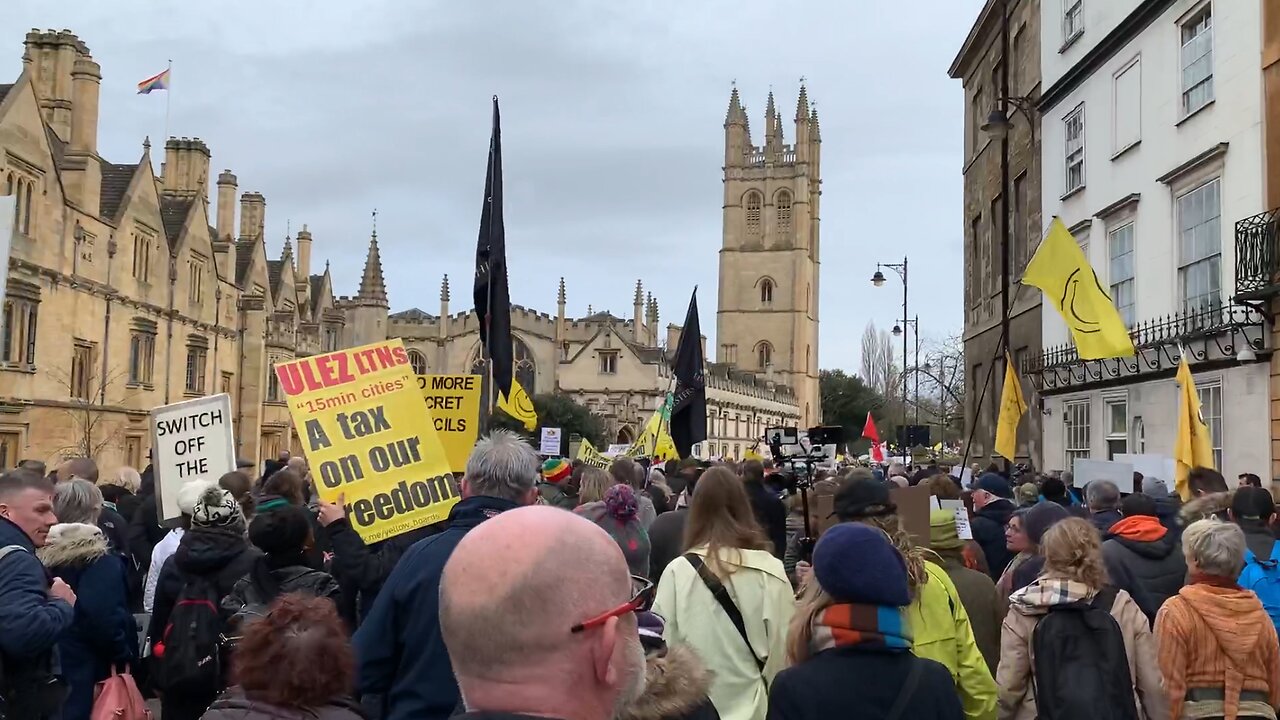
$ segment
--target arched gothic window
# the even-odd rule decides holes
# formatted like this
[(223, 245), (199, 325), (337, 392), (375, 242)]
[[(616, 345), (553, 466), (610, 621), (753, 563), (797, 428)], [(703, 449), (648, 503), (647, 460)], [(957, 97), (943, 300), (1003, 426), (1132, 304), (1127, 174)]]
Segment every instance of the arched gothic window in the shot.
[(766, 341), (762, 341), (756, 347), (758, 366), (760, 370), (766, 370), (772, 363), (772, 346)]
[(760, 286), (760, 299), (763, 304), (771, 304), (773, 300), (774, 285), (772, 280), (766, 278), (761, 281)]
[(790, 233), (792, 226), (792, 197), (789, 191), (783, 190), (778, 192), (775, 199), (776, 225), (779, 233)]
[[(512, 338), (513, 350), (513, 376), (531, 398), (536, 394), (536, 365), (533, 354), (523, 340), (513, 334)], [(482, 393), (490, 393), (489, 378), (485, 371), (485, 364), (478, 346), (470, 363), (470, 373), (482, 375)], [(487, 394), (483, 397), (491, 397)]]
[(418, 375), (423, 375), (428, 373), (428, 364), (424, 355), (416, 349), (409, 349), (408, 356), (413, 372)]
[(762, 196), (758, 192), (752, 191), (747, 194), (745, 205), (745, 209), (746, 231), (748, 236), (758, 237), (761, 233)]

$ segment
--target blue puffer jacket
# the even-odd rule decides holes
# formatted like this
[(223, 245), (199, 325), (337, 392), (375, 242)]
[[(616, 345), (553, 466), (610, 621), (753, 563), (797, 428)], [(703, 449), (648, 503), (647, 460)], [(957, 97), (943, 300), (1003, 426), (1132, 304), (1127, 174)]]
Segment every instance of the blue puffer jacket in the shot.
[(518, 507), (512, 501), (480, 496), (463, 499), (451, 510), (448, 529), (417, 542), (403, 555), (381, 589), (369, 614), (353, 638), (358, 664), (357, 689), (366, 708), (381, 706), (384, 720), (447, 720), (459, 704), (460, 697), (439, 624), (439, 584), (444, 566), (461, 539), (474, 527), (496, 514)]
[(59, 671), (55, 643), (73, 621), (74, 613), (72, 606), (62, 600), (49, 598), (50, 577), (35, 554), (34, 544), (24, 531), (7, 519), (0, 518), (0, 548), (14, 546), (22, 549), (9, 552), (0, 561), (0, 650), (3, 654), (6, 673), (16, 673), (37, 683)]

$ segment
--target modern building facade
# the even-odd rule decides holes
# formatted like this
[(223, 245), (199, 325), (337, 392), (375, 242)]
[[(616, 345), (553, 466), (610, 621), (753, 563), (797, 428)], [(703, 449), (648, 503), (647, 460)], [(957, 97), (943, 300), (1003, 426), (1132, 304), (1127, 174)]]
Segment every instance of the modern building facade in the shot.
[(1044, 350), (1022, 363), (1039, 396), (1044, 419), (1044, 466), (1069, 469), (1076, 458), (1107, 458), (1122, 452), (1173, 455), (1178, 402), (1174, 374), (1181, 356), (1189, 359), (1221, 469), (1230, 479), (1243, 472), (1267, 473), (1272, 463), (1271, 386), (1269, 359), (1273, 345), (1265, 315), (1276, 284), (1274, 215), (1268, 240), (1261, 232), (1255, 245), (1236, 232), (1237, 221), (1256, 218), (1277, 204), (1265, 193), (1262, 45), (1263, 0), (1063, 0), (1041, 5), (1042, 217), (1058, 216), (1071, 229), (1131, 331), (1138, 352), (1134, 358), (1082, 362), (1076, 355), (1064, 324), (1051, 305), (1042, 307)]
[[(1001, 358), (1003, 313), (1002, 252), (1009, 253), (1009, 351), (1016, 365), (1039, 352), (1041, 341), (1041, 294), (1033, 288), (1020, 290), (1016, 283), (1042, 236), (1039, 114), (1033, 110), (1040, 93), (1040, 0), (988, 0), (949, 69), (950, 76), (963, 82), (966, 103), (964, 126), (964, 291), (965, 425), (969, 456), (979, 463), (995, 460), (994, 441), (1004, 369)], [(1026, 413), (1018, 429), (1017, 459), (1040, 465), (1043, 454), (1041, 442), (1042, 416), (1034, 411)], [(1011, 124), (1005, 137), (984, 128), (993, 110), (1003, 109)], [(1006, 94), (1004, 88), (1006, 23), (1009, 59)], [(1007, 152), (1008, 176), (1006, 181), (1002, 165), (1003, 152)], [(1004, 223), (1008, 223), (1008, 244), (1004, 243)]]
[[(93, 455), (108, 472), (121, 465), (146, 465), (151, 408), (220, 391), (231, 394), (239, 455), (253, 460), (301, 448), (284, 397), (270, 368), (275, 362), (396, 337), (403, 338), (418, 372), (473, 373), (478, 355), (478, 326), (472, 311), (451, 312), (447, 275), (442, 285), (439, 315), (413, 309), (391, 314), (376, 230), (372, 234), (359, 288), (353, 296), (335, 297), (329, 267), (313, 268), (313, 234), (307, 226), (285, 241), (279, 256), (268, 257), (266, 199), (259, 191), (240, 192), (238, 176), (224, 169), (210, 187), (212, 150), (199, 138), (169, 138), (156, 175), (150, 142), (143, 140), (137, 159), (114, 164), (97, 153), (101, 69), (84, 42), (68, 31), (31, 32), (25, 38), (24, 68), (12, 84), (0, 85), (0, 192), (17, 198), (0, 345), (0, 468), (27, 457), (51, 462), (74, 455)], [(512, 323), (517, 375), (529, 393), (564, 392), (603, 417), (612, 438), (624, 443), (635, 437), (672, 383), (665, 361), (679, 335), (679, 327), (659, 328), (658, 302), (637, 283), (627, 319), (603, 311), (572, 320), (562, 281), (555, 315), (514, 306)], [(812, 204), (795, 226), (812, 261), (778, 266), (762, 254), (755, 276), (773, 278), (785, 322), (763, 324), (757, 342), (769, 342), (780, 358), (758, 373), (727, 363), (708, 363), (709, 439), (697, 449), (704, 456), (740, 457), (768, 425), (802, 423), (804, 402), (816, 409), (817, 119), (812, 112), (811, 170), (794, 170), (793, 197)], [(794, 348), (810, 347), (811, 386)], [(813, 297), (806, 313), (796, 289), (806, 282)], [(721, 272), (722, 293), (733, 291), (738, 276)], [(773, 310), (755, 306), (750, 311), (767, 320)], [(804, 387), (798, 396), (788, 383)]]

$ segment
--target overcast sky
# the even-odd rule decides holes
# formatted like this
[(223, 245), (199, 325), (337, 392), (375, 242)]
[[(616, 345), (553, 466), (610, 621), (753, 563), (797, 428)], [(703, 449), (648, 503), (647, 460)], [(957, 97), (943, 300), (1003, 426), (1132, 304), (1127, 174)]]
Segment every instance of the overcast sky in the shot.
[[(0, 23), (0, 83), (19, 74), (23, 35), (30, 28), (70, 28), (84, 40), (103, 69), (99, 151), (112, 162), (134, 161), (150, 134), (158, 173), (168, 99), (170, 135), (201, 137), (211, 146), (213, 173), (228, 167), (239, 176), (240, 190), (260, 190), (267, 199), (268, 253), (278, 257), (287, 229), (307, 223), (314, 236), (313, 272), (330, 259), (337, 294), (355, 294), (367, 249), (372, 208), (377, 207), (379, 243), (393, 312), (416, 306), (437, 314), (441, 275), (450, 274), (454, 313), (468, 308), (493, 94), (502, 97), (507, 241), (513, 302), (554, 314), (557, 278), (566, 277), (570, 315), (585, 315), (588, 305), (628, 317), (636, 278), (658, 296), (662, 323), (682, 321), (691, 288), (699, 284), (702, 327), (714, 344), (717, 253), (721, 243), (723, 123), (732, 81), (736, 80), (760, 145), (766, 95), (775, 90), (789, 143), (799, 80), (803, 76), (821, 117), (823, 183), (820, 365), (855, 370), (860, 336), (869, 319), (886, 328), (902, 315), (898, 280), (876, 290), (868, 281), (878, 262), (910, 257), (912, 302), (926, 341), (959, 332), (962, 324), (962, 93), (946, 70), (982, 5), (981, 0), (931, 0), (927, 3), (833, 0), (800, 3), (555, 0), (491, 2), (277, 0), (163, 3), (131, 0), (6, 0)], [(173, 60), (172, 94), (135, 95), (136, 83), (164, 69)]]

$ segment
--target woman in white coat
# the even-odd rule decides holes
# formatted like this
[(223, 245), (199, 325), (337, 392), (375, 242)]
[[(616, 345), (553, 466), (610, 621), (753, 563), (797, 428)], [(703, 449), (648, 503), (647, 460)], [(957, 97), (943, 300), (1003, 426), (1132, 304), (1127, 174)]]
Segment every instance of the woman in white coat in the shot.
[(795, 609), (794, 595), (781, 561), (770, 553), (772, 546), (756, 522), (741, 479), (725, 467), (713, 467), (700, 477), (692, 501), (685, 531), (686, 554), (667, 565), (658, 584), (654, 611), (666, 620), (664, 636), (668, 643), (692, 646), (715, 678), (708, 693), (722, 720), (762, 720), (766, 716), (769, 686), (775, 675), (787, 665), (786, 644), (789, 624)]

